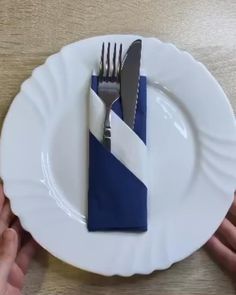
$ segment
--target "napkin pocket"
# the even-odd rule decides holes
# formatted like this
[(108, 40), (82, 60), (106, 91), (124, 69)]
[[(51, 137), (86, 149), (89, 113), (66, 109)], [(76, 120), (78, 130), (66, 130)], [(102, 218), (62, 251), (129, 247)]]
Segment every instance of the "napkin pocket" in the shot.
[(133, 130), (128, 127), (114, 111), (111, 112), (112, 139), (111, 144), (111, 153), (102, 145), (104, 119), (105, 117), (105, 107), (102, 101), (92, 89), (90, 89), (89, 100), (89, 179), (88, 202), (88, 215), (87, 226), (89, 231), (107, 231), (111, 230), (126, 231), (147, 231), (147, 189), (146, 156), (147, 150), (144, 142)]

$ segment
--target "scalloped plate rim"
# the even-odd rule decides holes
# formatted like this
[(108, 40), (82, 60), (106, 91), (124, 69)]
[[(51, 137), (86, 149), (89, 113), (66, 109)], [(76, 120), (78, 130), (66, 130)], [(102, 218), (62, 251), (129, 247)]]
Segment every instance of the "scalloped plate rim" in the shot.
[[(221, 91), (224, 96), (231, 114), (234, 119), (233, 111), (230, 103), (218, 82), (215, 79), (208, 71), (206, 67), (201, 63), (195, 60), (188, 52), (179, 50), (176, 46), (171, 43), (164, 43), (155, 38), (150, 38), (164, 44), (168, 47), (170, 47), (180, 54), (186, 54), (191, 62), (199, 64), (202, 68), (209, 76), (215, 84), (219, 91)], [(16, 97), (23, 91), (26, 83), (30, 83), (31, 80), (35, 74), (34, 74), (40, 67), (44, 67), (54, 57), (61, 54), (68, 48), (72, 45), (77, 44), (82, 41), (86, 41), (88, 39), (84, 39), (79, 41), (69, 44), (63, 47), (59, 52), (49, 56), (43, 64), (34, 69), (30, 77), (22, 83), (20, 90)], [(90, 268), (90, 269), (86, 266), (82, 267), (80, 263), (71, 263), (70, 261), (66, 261), (70, 264), (78, 266), (77, 267), (97, 273), (96, 269)], [(167, 261), (165, 265), (163, 263), (163, 269), (170, 267), (174, 263), (183, 259), (181, 258), (175, 261)], [(148, 267), (142, 272), (137, 273), (143, 274), (147, 274), (154, 271), (157, 268), (153, 267)], [(129, 276), (134, 274), (137, 272), (124, 272), (122, 273), (118, 273), (118, 275), (125, 276)], [(23, 216), (21, 216), (22, 223), (25, 229), (29, 229), (30, 228), (25, 221)], [(12, 201), (13, 209), (15, 213), (19, 212), (15, 206), (14, 197), (11, 198)], [(98, 272), (101, 274), (108, 276), (116, 274), (117, 273), (113, 273), (109, 272)], [(47, 246), (41, 242), (44, 248), (53, 253), (52, 249), (47, 249)], [(4, 137), (5, 121), (4, 119), (3, 132), (1, 138)], [(60, 257), (60, 259), (65, 260), (57, 253), (53, 254), (57, 257)], [(107, 35), (115, 38), (118, 36), (124, 36), (122, 35)], [(142, 36), (127, 35), (125, 36), (140, 37)], [(14, 103), (14, 100), (10, 107), (9, 112), (11, 111), (11, 108)], [(193, 251), (187, 254), (184, 258), (190, 255)], [(95, 38), (100, 38), (104, 36), (96, 36)], [(32, 232), (32, 233), (34, 237), (34, 233)]]

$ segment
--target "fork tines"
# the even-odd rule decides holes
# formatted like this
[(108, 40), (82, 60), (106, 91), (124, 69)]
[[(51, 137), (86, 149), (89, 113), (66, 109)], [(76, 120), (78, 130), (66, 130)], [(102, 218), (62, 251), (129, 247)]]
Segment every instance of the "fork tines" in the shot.
[[(110, 50), (111, 45), (109, 41), (108, 43), (105, 51), (105, 45), (103, 41), (102, 47), (100, 65), (99, 74), (99, 78), (100, 80), (108, 82), (119, 81), (120, 77), (121, 64), (122, 58), (122, 44), (120, 44), (118, 58), (117, 55), (117, 45), (118, 44), (114, 43), (113, 54), (112, 63), (111, 61), (110, 54), (111, 48)], [(104, 57), (106, 54), (106, 62), (104, 58)]]

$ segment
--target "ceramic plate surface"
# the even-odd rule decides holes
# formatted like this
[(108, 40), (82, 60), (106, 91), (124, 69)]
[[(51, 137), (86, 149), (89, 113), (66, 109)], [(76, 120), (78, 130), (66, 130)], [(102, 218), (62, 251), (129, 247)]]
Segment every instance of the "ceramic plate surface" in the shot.
[(232, 109), (221, 87), (202, 64), (196, 61), (187, 53), (179, 50), (173, 45), (164, 43), (154, 38), (143, 38), (142, 67), (141, 72), (147, 76), (147, 105), (148, 109), (147, 124), (148, 174), (148, 231), (142, 234), (110, 232), (88, 233), (86, 226), (86, 221), (88, 154), (88, 91), (92, 72), (99, 67), (101, 45), (103, 41), (122, 42), (124, 51), (137, 36), (125, 35), (111, 35), (87, 39), (65, 46), (60, 52), (49, 57), (44, 64), (34, 70), (31, 77), (22, 84), (20, 92), (15, 98), (5, 119), (1, 137), (1, 176), (4, 181), (4, 189), (11, 202), (13, 210), (20, 218), (23, 225), (43, 247), (59, 258), (77, 267), (104, 275), (118, 275), (127, 276), (137, 273), (147, 274), (156, 269), (164, 269), (194, 252), (208, 240), (220, 224), (231, 204), (236, 181), (236, 132)]

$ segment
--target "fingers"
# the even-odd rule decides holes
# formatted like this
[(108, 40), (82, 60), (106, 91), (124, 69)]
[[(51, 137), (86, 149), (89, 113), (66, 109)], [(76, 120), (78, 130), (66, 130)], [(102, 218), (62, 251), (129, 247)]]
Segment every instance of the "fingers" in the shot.
[(9, 225), (13, 219), (14, 218), (14, 214), (12, 212), (10, 207), (10, 203), (9, 200), (6, 199), (6, 200), (3, 206), (1, 214), (1, 219), (5, 224)]
[(2, 184), (0, 184), (0, 212), (1, 212), (5, 199), (5, 197)]
[(24, 282), (24, 280), (25, 276), (23, 272), (20, 268), (16, 263), (14, 263), (11, 269), (8, 279), (9, 284), (10, 284), (15, 287), (19, 289), (22, 289)]
[(16, 261), (17, 264), (25, 275), (26, 271), (27, 272), (29, 265), (38, 247), (39, 247), (37, 243), (31, 238), (21, 249), (17, 256)]
[(217, 231), (217, 236), (218, 236), (220, 240), (221, 238), (223, 243), (224, 241), (225, 240), (232, 248), (232, 249), (236, 250), (236, 228), (228, 219), (224, 219), (224, 220), (221, 225)]
[(234, 273), (236, 272), (236, 254), (230, 249), (221, 242), (217, 237), (213, 236), (207, 243), (206, 246), (207, 248), (210, 252), (213, 257), (214, 255), (214, 257), (222, 267), (229, 271), (229, 272)]
[(16, 231), (18, 238), (18, 250), (20, 249), (22, 240), (23, 230), (23, 229), (20, 223), (19, 219), (16, 219), (11, 227), (13, 229)]
[(234, 199), (229, 211), (230, 211), (231, 214), (235, 216), (236, 216), (236, 192), (234, 195)]
[(23, 233), (23, 229), (20, 223), (19, 219), (16, 219), (12, 225), (11, 227), (15, 230), (18, 235), (18, 236), (22, 234)]
[(234, 200), (227, 215), (227, 217), (231, 222), (232, 223), (236, 226), (236, 193), (234, 196)]
[(10, 205), (9, 201), (7, 199), (4, 204), (0, 213), (0, 236), (6, 228), (8, 228), (14, 217), (13, 213), (11, 212)]
[(5, 281), (7, 281), (7, 279), (11, 269), (16, 257), (17, 249), (17, 237), (16, 232), (12, 229), (8, 229), (4, 231), (0, 244), (0, 280)]
[(22, 295), (21, 291), (17, 288), (13, 286), (9, 285), (7, 287), (6, 293), (3, 294), (8, 295), (13, 295), (11, 294), (18, 295)]

